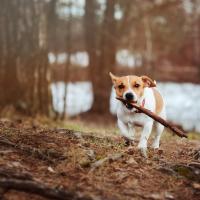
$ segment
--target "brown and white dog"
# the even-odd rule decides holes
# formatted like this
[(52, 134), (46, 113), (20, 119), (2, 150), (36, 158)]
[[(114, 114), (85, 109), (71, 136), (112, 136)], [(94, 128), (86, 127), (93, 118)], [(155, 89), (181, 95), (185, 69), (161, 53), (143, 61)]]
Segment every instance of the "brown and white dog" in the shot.
[[(135, 76), (133, 75), (118, 77), (114, 75), (110, 72), (110, 76), (112, 80), (116, 92), (116, 96), (122, 98), (126, 100), (131, 100), (137, 102), (137, 104), (146, 108), (150, 110), (163, 118), (166, 118), (164, 101), (161, 95), (156, 88), (156, 83), (152, 79), (147, 76)], [(117, 110), (118, 126), (120, 130), (122, 135), (128, 140), (132, 141), (134, 140), (135, 130), (134, 128), (136, 124), (140, 124), (143, 128), (138, 146), (138, 147), (146, 156), (147, 144), (148, 140), (152, 130), (154, 120), (146, 115), (145, 114), (136, 112), (136, 109), (130, 106), (126, 106), (120, 101)], [(164, 128), (160, 123), (156, 122), (155, 121), (156, 133), (152, 146), (155, 149), (159, 148), (160, 138)]]

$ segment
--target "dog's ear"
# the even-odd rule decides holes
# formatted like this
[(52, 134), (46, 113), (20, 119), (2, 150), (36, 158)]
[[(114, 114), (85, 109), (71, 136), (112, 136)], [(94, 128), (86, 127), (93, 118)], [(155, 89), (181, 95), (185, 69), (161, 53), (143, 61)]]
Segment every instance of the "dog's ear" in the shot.
[(147, 76), (141, 76), (142, 80), (144, 83), (144, 87), (156, 87), (156, 82), (154, 79), (154, 81), (150, 78)]
[(118, 78), (118, 77), (114, 75), (110, 72), (109, 73), (109, 74), (113, 83), (114, 84), (115, 84)]

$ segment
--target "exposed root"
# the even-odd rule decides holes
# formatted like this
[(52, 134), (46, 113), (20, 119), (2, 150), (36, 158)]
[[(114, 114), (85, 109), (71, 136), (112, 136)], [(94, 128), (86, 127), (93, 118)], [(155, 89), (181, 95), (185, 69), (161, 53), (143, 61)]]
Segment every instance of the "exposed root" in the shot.
[(42, 183), (36, 181), (24, 180), (15, 179), (9, 178), (10, 179), (3, 178), (1, 179), (0, 180), (0, 187), (4, 189), (13, 189), (19, 191), (36, 194), (50, 199), (67, 200), (82, 200), (82, 199), (86, 200), (90, 200), (92, 198), (88, 197), (82, 197), (76, 193), (72, 191), (65, 190), (60, 188), (52, 188)]

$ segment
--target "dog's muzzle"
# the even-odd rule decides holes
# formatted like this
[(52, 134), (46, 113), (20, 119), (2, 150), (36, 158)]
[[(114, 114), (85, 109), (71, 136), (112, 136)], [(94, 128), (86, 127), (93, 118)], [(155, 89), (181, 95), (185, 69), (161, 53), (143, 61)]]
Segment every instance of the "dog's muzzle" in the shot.
[(129, 101), (135, 100), (134, 99), (134, 95), (133, 94), (129, 92), (130, 93), (126, 93), (125, 95), (125, 99)]

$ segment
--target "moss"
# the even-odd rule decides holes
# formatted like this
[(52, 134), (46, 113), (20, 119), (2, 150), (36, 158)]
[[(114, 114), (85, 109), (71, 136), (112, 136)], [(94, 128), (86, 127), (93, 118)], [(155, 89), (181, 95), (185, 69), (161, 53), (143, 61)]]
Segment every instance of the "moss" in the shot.
[(200, 140), (200, 134), (195, 132), (190, 132), (188, 135), (188, 139), (193, 140)]
[(84, 158), (80, 160), (79, 163), (81, 167), (85, 168), (90, 167), (91, 163), (92, 162), (88, 159)]

